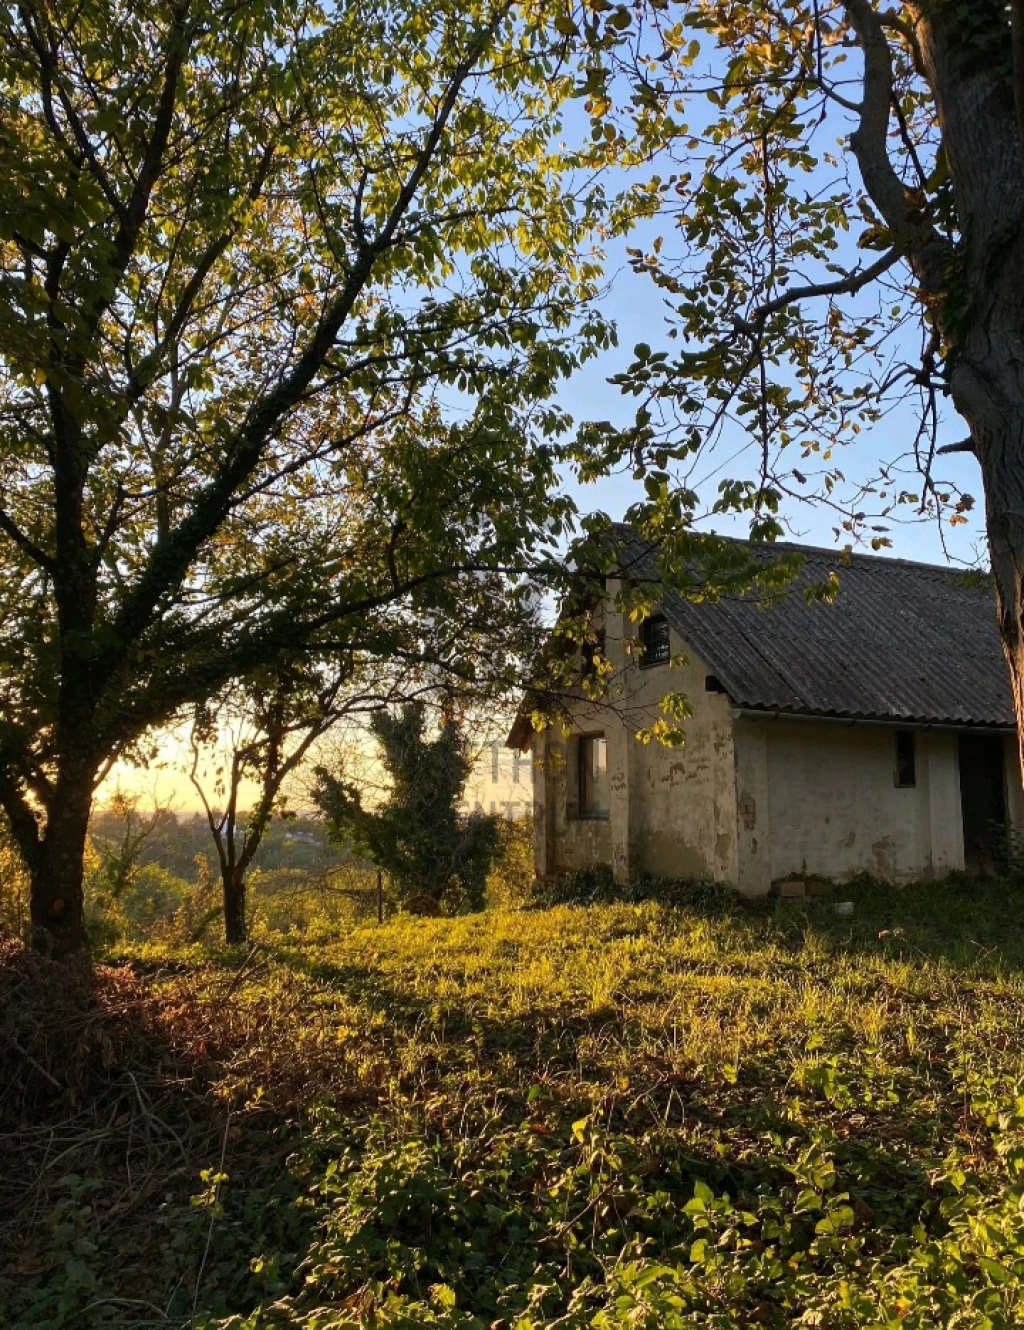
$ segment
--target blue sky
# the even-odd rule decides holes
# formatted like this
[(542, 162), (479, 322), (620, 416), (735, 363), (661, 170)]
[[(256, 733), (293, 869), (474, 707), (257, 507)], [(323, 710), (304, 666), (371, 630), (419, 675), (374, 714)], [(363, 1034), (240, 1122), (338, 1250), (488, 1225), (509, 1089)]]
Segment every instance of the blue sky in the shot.
[[(610, 287), (601, 304), (618, 328), (619, 344), (580, 370), (564, 385), (559, 399), (576, 421), (603, 418), (624, 426), (630, 423), (637, 401), (624, 395), (607, 380), (630, 365), (634, 344), (644, 341), (656, 348), (672, 346), (666, 339), (665, 306), (660, 292), (648, 278), (634, 274), (624, 261), (613, 254), (609, 265)], [(987, 560), (984, 545), (982, 488), (979, 464), (970, 453), (942, 458), (941, 474), (975, 497), (976, 505), (965, 526), (943, 527), (946, 550), (955, 562), (973, 565)], [(916, 415), (909, 405), (896, 408), (847, 448), (839, 463), (848, 476), (868, 475), (878, 460), (901, 452), (916, 431)], [(712, 502), (720, 474), (754, 475), (757, 446), (740, 430), (727, 431), (699, 474), (708, 477), (699, 491)], [(601, 508), (617, 520), (642, 494), (642, 486), (626, 472), (583, 487), (569, 477), (567, 484), (582, 512)], [(890, 524), (891, 556), (937, 563), (948, 562), (939, 530), (933, 519), (915, 521), (908, 518)], [(808, 503), (782, 510), (793, 541), (839, 548), (850, 539), (845, 534), (838, 540), (833, 530), (837, 517), (824, 507)], [(965, 423), (947, 405), (939, 442), (952, 442), (966, 435)], [(741, 521), (720, 516), (701, 525), (725, 533), (745, 534)], [(749, 460), (739, 451), (749, 447)]]
[[(663, 215), (638, 225), (628, 238), (609, 247), (607, 262), (609, 286), (601, 306), (617, 325), (620, 344), (575, 374), (558, 396), (575, 420), (606, 419), (622, 427), (631, 423), (637, 402), (607, 382), (631, 363), (634, 344), (645, 341), (656, 350), (679, 350), (679, 344), (668, 341), (663, 295), (648, 277), (636, 275), (628, 265), (625, 245), (648, 247), (657, 235), (665, 236), (665, 255), (679, 254), (679, 241), (670, 218)], [(972, 454), (958, 454), (941, 458), (934, 475), (973, 496), (976, 504), (965, 525), (938, 527), (934, 519), (913, 520), (910, 508), (900, 521), (888, 521), (891, 549), (880, 554), (938, 563), (987, 564), (980, 469)], [(896, 457), (911, 445), (919, 423), (912, 403), (893, 408), (878, 424), (865, 431), (836, 461), (849, 480), (872, 478), (879, 461)], [(854, 167), (847, 182), (846, 137), (855, 126), (848, 113), (832, 105), (815, 126), (808, 144), (818, 157), (818, 168), (792, 182), (794, 189), (859, 187)], [(698, 491), (711, 503), (721, 476), (755, 477), (759, 458), (754, 444), (741, 429), (730, 427), (697, 474), (707, 477)], [(567, 481), (581, 511), (602, 509), (617, 519), (642, 495), (642, 486), (627, 473), (586, 487)], [(819, 505), (794, 503), (782, 513), (791, 540), (832, 547), (848, 543), (849, 535), (835, 536), (836, 514)], [(864, 223), (852, 215), (850, 230), (840, 237), (840, 249), (829, 257), (854, 270), (866, 259), (855, 243)], [(968, 429), (948, 404), (940, 425), (939, 444), (964, 438)], [(629, 169), (616, 184), (680, 170), (680, 162), (655, 159), (645, 170)], [(712, 82), (721, 74), (722, 56), (702, 37), (704, 74), (694, 82)], [(700, 93), (689, 96), (684, 115), (692, 127), (706, 125), (712, 113)], [(916, 331), (887, 341), (887, 350), (913, 363), (918, 355)], [(728, 534), (746, 535), (744, 522), (719, 516), (701, 525)], [(568, 105), (564, 117), (568, 137), (586, 130), (586, 121), (576, 103)], [(907, 490), (918, 492), (920, 478), (910, 470), (903, 477)], [(809, 270), (802, 280), (817, 280), (835, 274)], [(828, 150), (834, 154), (839, 144), (839, 166), (826, 166)], [(687, 167), (702, 170), (702, 147)], [(846, 69), (846, 77), (857, 83), (856, 60)], [(870, 287), (863, 295), (869, 308), (874, 300)]]

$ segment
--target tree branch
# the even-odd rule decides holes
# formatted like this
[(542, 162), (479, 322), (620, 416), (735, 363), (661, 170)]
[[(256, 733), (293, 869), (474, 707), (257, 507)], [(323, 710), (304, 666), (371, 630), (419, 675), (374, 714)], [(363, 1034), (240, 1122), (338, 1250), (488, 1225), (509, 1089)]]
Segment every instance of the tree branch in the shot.
[(491, 24), (481, 31), (465, 59), (456, 67), (444, 97), (385, 224), (372, 243), (361, 250), (342, 287), (291, 370), (252, 407), (221, 470), (168, 539), (157, 544), (132, 594), (128, 597), (113, 625), (113, 639), (119, 642), (101, 666), (108, 677), (145, 626), (166, 591), (181, 581), (197, 551), (211, 538), (230, 509), (233, 495), (258, 465), (265, 444), (314, 379), (371, 276), (379, 254), (389, 246), (432, 161), (462, 89), (508, 6), (504, 6)]
[(0, 529), (25, 553), (39, 566), (52, 576), (56, 573), (56, 562), (33, 541), (23, 533), (13, 520), (4, 510), (0, 507)]
[(865, 269), (858, 270), (832, 282), (814, 283), (791, 289), (784, 294), (757, 307), (753, 312), (749, 320), (735, 319), (734, 323), (738, 330), (750, 335), (757, 335), (771, 316), (792, 304), (808, 299), (847, 294), (855, 294), (887, 271), (902, 257), (902, 251), (898, 247), (894, 247)]
[(941, 285), (947, 260), (953, 250), (922, 213), (919, 203), (911, 197), (895, 169), (889, 155), (888, 135), (891, 109), (894, 94), (892, 56), (882, 23), (870, 0), (844, 0), (844, 7), (860, 44), (864, 61), (863, 92), (858, 126), (850, 136), (850, 145), (858, 164), (865, 189), (892, 233), (894, 242), (906, 256), (923, 287), (931, 291)]
[[(148, 211), (151, 194), (159, 176), (172, 125), (180, 75), (192, 39), (186, 21), (190, 0), (177, 0), (172, 11), (174, 16), (166, 48), (166, 66), (152, 130), (130, 198), (119, 210), (120, 221), (113, 240), (108, 266), (111, 270), (112, 286), (116, 286), (126, 270)], [(94, 329), (113, 300), (113, 294), (99, 295), (91, 312), (90, 325)]]
[(0, 805), (5, 813), (13, 836), (23, 860), (30, 871), (34, 871), (38, 863), (41, 846), (39, 821), (12, 774), (14, 764), (0, 755)]

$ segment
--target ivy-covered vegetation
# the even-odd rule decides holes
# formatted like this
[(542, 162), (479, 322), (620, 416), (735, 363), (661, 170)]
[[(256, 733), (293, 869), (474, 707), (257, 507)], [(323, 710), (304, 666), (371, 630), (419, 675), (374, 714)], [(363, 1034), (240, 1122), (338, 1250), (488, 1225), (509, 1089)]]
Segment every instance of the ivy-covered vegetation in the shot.
[(417, 899), (448, 912), (481, 909), (484, 902), (488, 875), (499, 850), (496, 818), (484, 814), (460, 812), (465, 785), (473, 764), (470, 734), (451, 717), (443, 718), (435, 733), (429, 733), (427, 708), (415, 702), (404, 705), (395, 714), (381, 709), (369, 721), (389, 782), (388, 796), (372, 808), (365, 807), (360, 787), (319, 766), (314, 798), (335, 839), (387, 871), (394, 892), (405, 903)]
[(547, 1330), (589, 1327), (1009, 1327), (1021, 1324), (1024, 1281), (1024, 898), (1014, 884), (960, 881), (903, 889), (855, 886), (853, 917), (836, 915), (833, 901), (668, 906), (659, 901), (499, 912), (442, 920), (399, 918), (318, 946), (272, 942), (237, 951), (148, 947), (88, 974), (5, 944), (0, 962), (0, 1215), (0, 1323), (25, 1329), (173, 1326), (207, 1330), (315, 1330), (353, 1326)]

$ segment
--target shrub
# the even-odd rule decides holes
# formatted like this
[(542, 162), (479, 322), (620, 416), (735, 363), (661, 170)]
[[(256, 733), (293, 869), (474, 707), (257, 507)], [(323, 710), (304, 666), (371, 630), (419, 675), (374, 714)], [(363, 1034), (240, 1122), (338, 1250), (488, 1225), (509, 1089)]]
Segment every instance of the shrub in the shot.
[(20, 937), (24, 932), (28, 922), (29, 885), (27, 876), (17, 852), (6, 836), (4, 828), (0, 823), (0, 936)]
[(647, 901), (717, 913), (724, 912), (741, 900), (729, 886), (705, 880), (659, 878), (646, 874), (638, 875), (625, 884), (615, 883), (610, 864), (598, 863), (546, 880), (536, 880), (530, 898), (531, 904), (543, 907), (561, 904), (585, 905), (615, 903), (638, 903)]
[(534, 853), (533, 838), (534, 826), (532, 817), (510, 820), (503, 820), (497, 823), (498, 850), (487, 879), (487, 904), (493, 907), (514, 908), (528, 902), (534, 883)]

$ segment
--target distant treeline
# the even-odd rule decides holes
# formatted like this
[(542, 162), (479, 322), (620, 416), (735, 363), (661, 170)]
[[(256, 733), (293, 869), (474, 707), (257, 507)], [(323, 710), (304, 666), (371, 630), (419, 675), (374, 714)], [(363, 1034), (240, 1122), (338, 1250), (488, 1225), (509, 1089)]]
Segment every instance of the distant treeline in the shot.
[[(347, 852), (328, 841), (325, 824), (314, 817), (275, 818), (267, 828), (254, 860), (254, 868), (266, 870), (295, 870), (311, 874), (321, 874), (335, 870), (351, 860)], [(215, 862), (216, 856), (208, 825), (203, 814), (178, 814), (166, 809), (154, 815), (152, 828), (139, 848), (139, 865), (158, 865), (181, 880), (194, 884), (201, 880), (203, 860)], [(90, 829), (94, 842), (119, 842), (124, 832), (124, 817), (112, 809), (102, 808), (93, 815)]]

